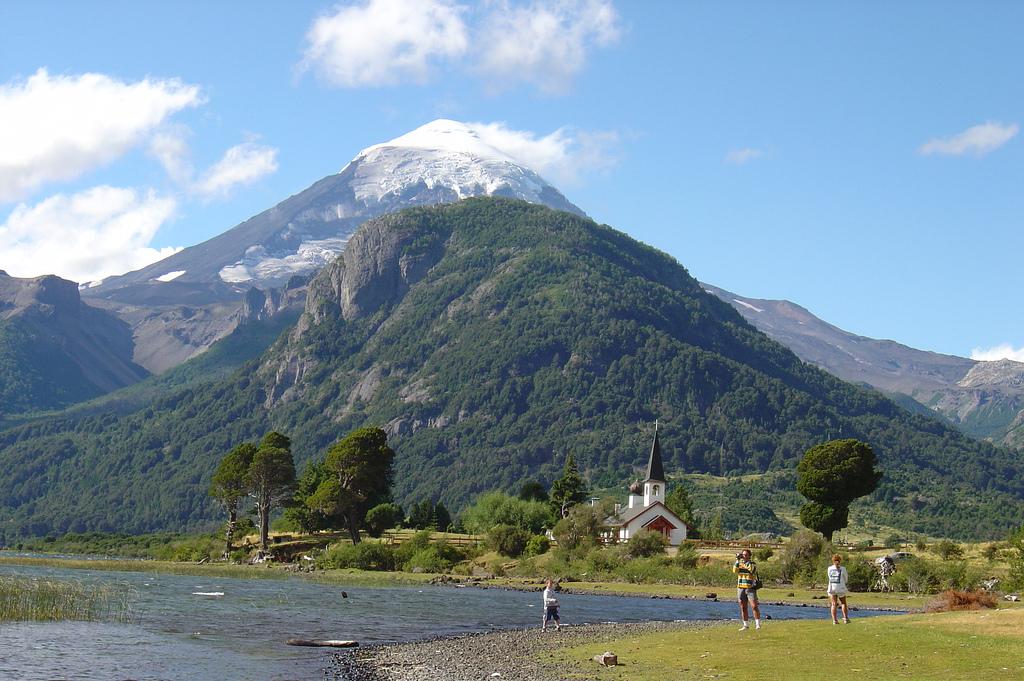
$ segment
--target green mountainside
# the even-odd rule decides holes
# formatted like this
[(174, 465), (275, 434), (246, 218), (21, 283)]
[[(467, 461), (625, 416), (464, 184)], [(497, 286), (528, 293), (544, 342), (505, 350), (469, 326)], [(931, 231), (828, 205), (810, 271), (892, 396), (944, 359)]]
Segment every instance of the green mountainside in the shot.
[(807, 364), (745, 322), (729, 305), (708, 294), (675, 260), (622, 234), (574, 215), (516, 201), (491, 198), (414, 210), (370, 220), (353, 236), (344, 254), (311, 282), (304, 315), (268, 352), (225, 379), (171, 391), (133, 414), (70, 416), (31, 423), (0, 433), (0, 538), (71, 530), (148, 531), (201, 525), (219, 516), (206, 494), (211, 471), (231, 446), (275, 428), (291, 436), (299, 468), (351, 429), (369, 423), (385, 427), (396, 454), (395, 498), (404, 505), (428, 497), (457, 510), (479, 492), (493, 488), (516, 489), (524, 478), (554, 479), (571, 450), (593, 486), (619, 486), (636, 476), (649, 442), (648, 423), (660, 419), (666, 471), (724, 475), (789, 470), (808, 447), (826, 439), (852, 436), (872, 444), (887, 475), (868, 503), (874, 517), (906, 530), (958, 537), (998, 537), (1024, 522), (1024, 464), (1008, 451), (971, 439), (933, 418), (905, 411), (878, 393), (851, 385)]

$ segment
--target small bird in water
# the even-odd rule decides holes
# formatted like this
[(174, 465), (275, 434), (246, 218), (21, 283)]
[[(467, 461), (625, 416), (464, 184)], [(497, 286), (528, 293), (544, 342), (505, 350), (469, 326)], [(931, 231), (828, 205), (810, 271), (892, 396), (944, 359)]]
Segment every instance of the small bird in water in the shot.
[(341, 594), (341, 595), (343, 599), (347, 599), (348, 597), (348, 595), (346, 591), (342, 591)]

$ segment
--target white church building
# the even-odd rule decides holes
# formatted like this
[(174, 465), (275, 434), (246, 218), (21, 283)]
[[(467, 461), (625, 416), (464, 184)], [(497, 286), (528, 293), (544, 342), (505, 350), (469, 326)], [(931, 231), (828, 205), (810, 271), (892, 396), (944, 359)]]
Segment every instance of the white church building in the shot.
[(627, 507), (616, 506), (616, 514), (605, 521), (610, 529), (609, 539), (622, 542), (627, 541), (641, 530), (661, 532), (666, 538), (670, 546), (679, 546), (687, 537), (687, 524), (665, 505), (666, 485), (657, 425), (644, 480), (635, 482), (630, 486)]

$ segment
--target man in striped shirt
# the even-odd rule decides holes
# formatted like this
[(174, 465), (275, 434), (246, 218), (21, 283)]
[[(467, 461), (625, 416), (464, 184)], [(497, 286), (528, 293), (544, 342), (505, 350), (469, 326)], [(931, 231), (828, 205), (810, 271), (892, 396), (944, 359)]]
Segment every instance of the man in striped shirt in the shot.
[(751, 552), (748, 548), (739, 553), (733, 567), (733, 572), (737, 574), (737, 591), (742, 621), (741, 631), (747, 631), (749, 622), (748, 607), (748, 601), (752, 606), (755, 624), (755, 629), (761, 629), (759, 603), (755, 583), (757, 579), (756, 563), (751, 560)]

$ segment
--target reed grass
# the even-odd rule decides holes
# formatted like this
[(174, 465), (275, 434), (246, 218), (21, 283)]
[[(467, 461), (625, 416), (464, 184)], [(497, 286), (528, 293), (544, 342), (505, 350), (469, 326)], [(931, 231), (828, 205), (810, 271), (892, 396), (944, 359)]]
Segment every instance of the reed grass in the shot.
[(95, 621), (99, 620), (123, 622), (131, 621), (131, 590), (113, 586), (88, 584), (76, 581), (42, 579), (0, 576), (0, 621), (57, 621), (66, 620)]

